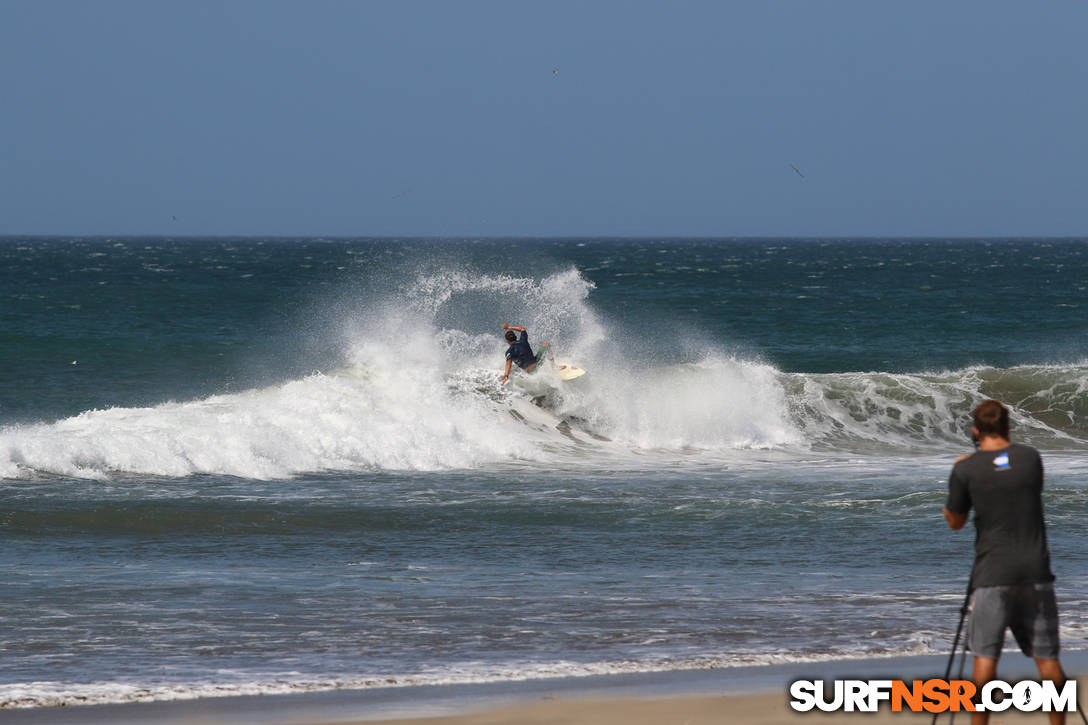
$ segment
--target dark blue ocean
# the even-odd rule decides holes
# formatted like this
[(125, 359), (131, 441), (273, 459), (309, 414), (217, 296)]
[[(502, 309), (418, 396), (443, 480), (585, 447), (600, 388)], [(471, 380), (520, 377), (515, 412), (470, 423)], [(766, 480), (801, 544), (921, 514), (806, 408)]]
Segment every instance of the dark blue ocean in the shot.
[[(951, 460), (969, 450), (969, 411), (985, 397), (999, 397), (1014, 410), (1014, 438), (1042, 449), (1047, 470), (1045, 505), (1067, 650), (1088, 645), (1088, 240), (318, 239), (2, 238), (0, 259), (0, 708), (623, 673), (948, 652), (972, 556), (972, 532), (949, 532), (940, 514)], [(589, 371), (564, 383), (551, 367), (501, 386), (503, 323), (525, 325), (532, 343), (550, 342), (556, 359)]]

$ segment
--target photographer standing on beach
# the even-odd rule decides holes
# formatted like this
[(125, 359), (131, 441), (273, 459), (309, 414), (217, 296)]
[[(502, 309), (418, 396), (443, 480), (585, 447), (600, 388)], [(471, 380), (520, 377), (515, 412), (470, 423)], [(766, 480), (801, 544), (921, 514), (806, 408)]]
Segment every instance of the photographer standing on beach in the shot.
[[(986, 400), (975, 409), (973, 433), (978, 445), (975, 453), (958, 458), (949, 478), (949, 493), (943, 516), (954, 531), (965, 527), (970, 509), (975, 508), (976, 552), (970, 583), (970, 612), (967, 631), (967, 646), (974, 655), (973, 680), (978, 688), (995, 678), (1006, 630), (1011, 629), (1024, 655), (1034, 658), (1042, 678), (1060, 684), (1065, 680), (1059, 660), (1058, 616), (1042, 507), (1043, 469), (1040, 454), (1032, 447), (1010, 443), (1008, 409), (996, 400)], [(974, 712), (972, 725), (986, 725), (989, 712)], [(1050, 723), (1065, 723), (1065, 712), (1050, 712)]]

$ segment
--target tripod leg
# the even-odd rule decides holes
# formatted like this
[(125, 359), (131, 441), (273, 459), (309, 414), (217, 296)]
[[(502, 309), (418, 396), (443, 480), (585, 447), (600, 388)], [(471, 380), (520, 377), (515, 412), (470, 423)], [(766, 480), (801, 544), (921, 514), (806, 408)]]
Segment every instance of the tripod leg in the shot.
[[(969, 609), (971, 590), (969, 589), (963, 604), (961, 608), (960, 617), (955, 636), (952, 649), (946, 667), (944, 678), (947, 682), (950, 677), (959, 645), (964, 623)], [(932, 721), (932, 725), (936, 725), (939, 717), (939, 713), (935, 713)], [(966, 656), (966, 640), (964, 643), (964, 659)], [(955, 714), (953, 711), (950, 717), (950, 723), (954, 718)], [(961, 673), (963, 664), (961, 660)]]

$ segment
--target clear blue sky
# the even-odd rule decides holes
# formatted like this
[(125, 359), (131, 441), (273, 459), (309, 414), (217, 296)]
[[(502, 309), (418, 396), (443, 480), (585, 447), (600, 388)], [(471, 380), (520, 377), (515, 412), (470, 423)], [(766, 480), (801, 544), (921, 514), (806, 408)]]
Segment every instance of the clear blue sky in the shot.
[(0, 0), (0, 234), (539, 235), (1088, 235), (1088, 2), (999, 0), (838, 0), (717, 2), (361, 0), (355, 2), (263, 0)]

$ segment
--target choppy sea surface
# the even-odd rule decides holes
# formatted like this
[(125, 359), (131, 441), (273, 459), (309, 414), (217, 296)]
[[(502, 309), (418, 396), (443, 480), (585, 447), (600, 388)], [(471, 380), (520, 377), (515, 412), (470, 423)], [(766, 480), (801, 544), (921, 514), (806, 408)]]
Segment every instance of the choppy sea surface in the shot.
[[(982, 398), (999, 397), (1014, 409), (1014, 438), (1042, 449), (1047, 470), (1045, 505), (1066, 649), (1088, 649), (1088, 240), (285, 239), (9, 238), (0, 246), (0, 708), (517, 679), (948, 652), (972, 557), (973, 533), (947, 531), (941, 513), (951, 459), (969, 450), (969, 412)], [(549, 368), (501, 387), (502, 323), (525, 325), (533, 344), (549, 341), (558, 359), (589, 371), (565, 383)]]

